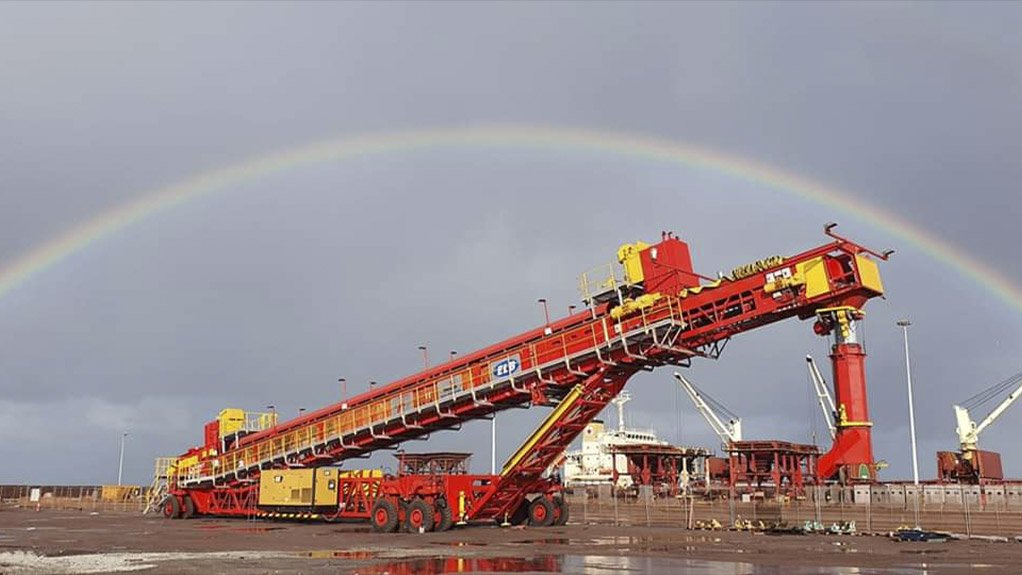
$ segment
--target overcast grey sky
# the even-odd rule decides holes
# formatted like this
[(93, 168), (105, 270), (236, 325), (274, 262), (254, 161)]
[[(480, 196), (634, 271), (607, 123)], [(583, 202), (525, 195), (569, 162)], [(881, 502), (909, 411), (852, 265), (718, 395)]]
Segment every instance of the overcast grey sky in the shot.
[[(499, 122), (588, 128), (651, 135), (744, 156), (835, 185), (942, 237), (1022, 284), (1018, 244), (1022, 172), (1022, 9), (1015, 3), (456, 4), (0, 3), (0, 266), (69, 228), (152, 188), (251, 157), (328, 138), (372, 132)], [(435, 354), (473, 350), (542, 322), (536, 297), (547, 297), (558, 314), (576, 301), (576, 274), (611, 259), (618, 245), (673, 230), (690, 242), (697, 268), (708, 274), (775, 253), (791, 253), (823, 242), (821, 224), (837, 219), (845, 233), (874, 247), (899, 249), (883, 270), (889, 298), (869, 303), (866, 328), (876, 456), (890, 461), (887, 479), (910, 475), (902, 353), (896, 319), (910, 316), (923, 476), (934, 476), (934, 450), (956, 448), (951, 405), (1022, 369), (1022, 315), (975, 283), (873, 225), (760, 185), (686, 167), (592, 152), (457, 147), (368, 157), (281, 173), (185, 204), (100, 241), (0, 299), (0, 482), (113, 482), (120, 430), (129, 430), (126, 480), (147, 483), (153, 459), (201, 442), (201, 424), (227, 405), (257, 410), (274, 403), (285, 415), (338, 400), (341, 375), (357, 387), (409, 374), (419, 366), (417, 346), (426, 341)], [(827, 344), (795, 320), (735, 338), (721, 360), (697, 362), (691, 378), (744, 419), (746, 436), (806, 441), (823, 430), (804, 371), (805, 352), (825, 360)], [(717, 443), (664, 370), (633, 378), (631, 418), (673, 440), (711, 446)], [(1022, 477), (1022, 450), (1016, 441), (1022, 408), (985, 433), (981, 446), (1004, 452), (1007, 472)], [(487, 424), (472, 424), (460, 432), (437, 435), (428, 448), (475, 450), (477, 470), (488, 468)], [(500, 457), (507, 456), (543, 409), (500, 416)]]

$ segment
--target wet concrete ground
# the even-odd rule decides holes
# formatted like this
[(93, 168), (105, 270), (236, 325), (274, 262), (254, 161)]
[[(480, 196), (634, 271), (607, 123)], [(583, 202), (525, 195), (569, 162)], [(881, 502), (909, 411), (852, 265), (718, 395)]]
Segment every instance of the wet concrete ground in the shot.
[(188, 574), (339, 573), (377, 574), (486, 572), (579, 573), (689, 573), (698, 575), (735, 574), (785, 574), (1018, 573), (1022, 555), (1022, 544), (955, 540), (947, 543), (897, 543), (881, 536), (774, 536), (750, 533), (689, 531), (685, 529), (570, 525), (559, 528), (513, 529), (473, 525), (443, 533), (382, 535), (357, 524), (278, 523), (209, 519), (167, 521), (157, 517), (130, 514), (6, 509), (0, 511), (0, 571), (3, 575), (57, 573), (111, 573), (133, 571)]

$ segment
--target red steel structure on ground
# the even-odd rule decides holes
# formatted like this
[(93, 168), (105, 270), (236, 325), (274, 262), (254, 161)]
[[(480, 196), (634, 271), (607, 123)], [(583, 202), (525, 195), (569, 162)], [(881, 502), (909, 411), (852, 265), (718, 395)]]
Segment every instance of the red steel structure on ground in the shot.
[(788, 495), (801, 496), (805, 494), (805, 484), (816, 484), (818, 479), (817, 472), (819, 450), (816, 446), (779, 441), (740, 441), (729, 443), (729, 485), (732, 490), (741, 487), (764, 492), (770, 491), (774, 495)]
[[(543, 474), (589, 422), (618, 394), (632, 374), (665, 365), (687, 366), (693, 357), (718, 358), (732, 336), (789, 318), (816, 319), (815, 332), (835, 337), (832, 353), (836, 401), (842, 414), (833, 448), (819, 460), (819, 477), (870, 480), (875, 476), (863, 364), (865, 356), (855, 336), (865, 301), (884, 294), (876, 261), (888, 257), (835, 234), (826, 226), (831, 242), (787, 258), (777, 256), (736, 268), (730, 275), (709, 282), (693, 271), (687, 244), (667, 233), (657, 245), (628, 244), (617, 253), (624, 276), (609, 265), (605, 276), (582, 275), (582, 293), (588, 309), (361, 395), (238, 439), (222, 452), (213, 444), (184, 453), (169, 478), (164, 514), (254, 515), (260, 513), (252, 495), (261, 472), (268, 469), (325, 466), (386, 448), (510, 408), (535, 405), (555, 406), (554, 410), (497, 475), (457, 475), (338, 479), (356, 501), (343, 502), (332, 518), (372, 518), (375, 527), (384, 532), (403, 522), (410, 530), (444, 524), (442, 509), (452, 510), (456, 521), (528, 519), (539, 526), (564, 520), (558, 486)], [(416, 504), (417, 517), (431, 517), (418, 525), (409, 521), (410, 505)]]
[(407, 453), (400, 452), (394, 456), (398, 459), (398, 475), (429, 475), (452, 474), (468, 474), (468, 467), (471, 453), (451, 452)]
[[(614, 446), (609, 452), (614, 455), (621, 455), (626, 458), (628, 473), (631, 477), (634, 485), (651, 487), (660, 495), (675, 497), (681, 493), (683, 475), (692, 480), (702, 480), (704, 476), (698, 476), (694, 471), (696, 460), (702, 460), (699, 468), (703, 466), (710, 453), (709, 449), (680, 447), (671, 445), (639, 444)], [(618, 472), (615, 465), (613, 469), (613, 485), (618, 485)]]

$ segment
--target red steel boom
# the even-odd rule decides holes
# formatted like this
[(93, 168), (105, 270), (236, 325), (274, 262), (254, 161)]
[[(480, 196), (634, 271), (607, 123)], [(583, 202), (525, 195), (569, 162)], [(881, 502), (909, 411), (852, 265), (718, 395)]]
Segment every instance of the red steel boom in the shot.
[(693, 271), (687, 244), (667, 233), (658, 244), (625, 244), (618, 253), (621, 270), (608, 265), (606, 275), (582, 275), (582, 296), (589, 309), (360, 395), (239, 439), (231, 444), (198, 448), (179, 460), (171, 491), (177, 499), (189, 496), (202, 512), (224, 512), (231, 507), (205, 503), (250, 492), (260, 473), (268, 469), (326, 466), (511, 408), (538, 404), (556, 406), (554, 412), (507, 463), (500, 475), (476, 480), (476, 497), (461, 491), (463, 519), (505, 517), (519, 509), (526, 494), (551, 490), (541, 475), (636, 372), (666, 365), (686, 366), (693, 357), (718, 358), (731, 336), (789, 318), (816, 319), (814, 330), (821, 335), (834, 334), (832, 357), (838, 432), (831, 450), (820, 459), (819, 477), (870, 480), (875, 477), (862, 348), (855, 335), (865, 301), (884, 294), (876, 261), (888, 257), (834, 234), (830, 224), (825, 230), (834, 241), (789, 257), (773, 257), (734, 269), (731, 274), (709, 282)]

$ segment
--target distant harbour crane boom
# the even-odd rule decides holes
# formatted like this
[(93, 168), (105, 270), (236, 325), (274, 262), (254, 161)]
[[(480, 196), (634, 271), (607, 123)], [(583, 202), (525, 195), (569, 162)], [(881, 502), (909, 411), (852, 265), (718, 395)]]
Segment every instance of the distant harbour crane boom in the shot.
[[(700, 413), (720, 439), (725, 452), (730, 444), (742, 441), (742, 429), (741, 418), (732, 415), (725, 422), (710, 405), (703, 393), (689, 381), (680, 372), (674, 372), (674, 376), (689, 396)], [(718, 403), (710, 398), (713, 403)]]
[(977, 425), (972, 418), (968, 408), (958, 405), (953, 406), (955, 413), (960, 444), (963, 451), (974, 450), (978, 448), (979, 437), (985, 430), (1005, 413), (1022, 394), (1022, 371), (1011, 378), (1000, 383), (981, 395), (987, 394), (995, 389), (1003, 389), (1014, 384), (1014, 389)]
[(811, 355), (807, 355), (806, 358), (810, 379), (813, 385), (817, 398), (818, 403), (824, 415), (824, 421), (826, 422), (831, 439), (835, 439), (837, 434), (836, 421), (838, 412), (826, 383), (819, 369)]

